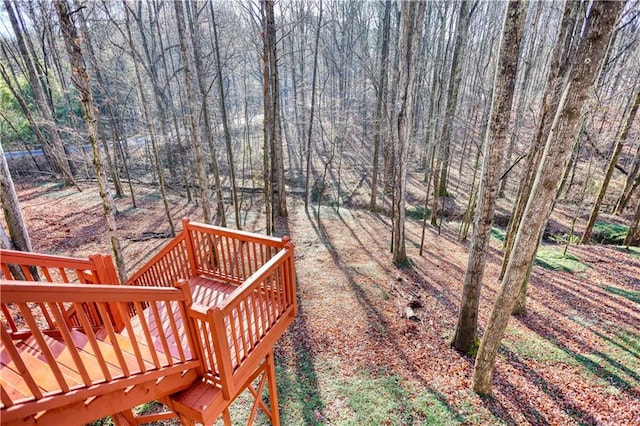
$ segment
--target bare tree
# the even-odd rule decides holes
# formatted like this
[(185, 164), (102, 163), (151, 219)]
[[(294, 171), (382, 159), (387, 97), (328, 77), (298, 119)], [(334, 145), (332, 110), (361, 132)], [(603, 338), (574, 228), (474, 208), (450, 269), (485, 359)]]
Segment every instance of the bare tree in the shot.
[(4, 216), (8, 229), (10, 239), (9, 244), (3, 243), (2, 247), (7, 249), (11, 248), (23, 251), (32, 251), (31, 243), (26, 225), (20, 207), (18, 198), (2, 146), (0, 143), (0, 199)]
[(402, 65), (397, 86), (393, 123), (394, 152), (396, 177), (394, 184), (394, 213), (392, 219), (393, 224), (392, 247), (393, 262), (397, 265), (404, 263), (407, 259), (405, 243), (405, 229), (407, 172), (411, 139), (411, 125), (413, 121), (416, 71), (419, 61), (420, 42), (422, 37), (423, 18), (426, 6), (424, 2), (403, 1), (401, 5), (402, 29), (400, 61)]
[(469, 253), (469, 258), (463, 286), (462, 298), (453, 346), (461, 352), (469, 352), (476, 343), (476, 335), (479, 299), (494, 213), (498, 181), (506, 144), (508, 126), (517, 72), (519, 51), (526, 8), (521, 0), (510, 0), (507, 6), (504, 19), (499, 51), (499, 62), (495, 76), (492, 106), (485, 138), (482, 173), (477, 205), (475, 210), (473, 231)]
[(74, 23), (66, 0), (55, 0), (56, 10), (60, 23), (65, 46), (73, 72), (71, 78), (73, 83), (78, 91), (87, 127), (89, 141), (92, 147), (94, 168), (98, 179), (99, 191), (106, 220), (113, 254), (121, 282), (126, 282), (126, 269), (117, 232), (113, 200), (107, 184), (101, 153), (98, 144), (98, 137), (97, 122), (99, 118), (90, 83), (89, 76), (86, 69), (82, 50), (80, 44), (80, 38)]
[(581, 241), (582, 244), (588, 244), (603, 200), (612, 177), (623, 147), (628, 135), (632, 124), (636, 116), (640, 102), (640, 89), (636, 93), (631, 109), (625, 120), (622, 130), (617, 140), (602, 183), (597, 198), (595, 202)]
[(386, 0), (382, 22), (382, 39), (381, 44), (379, 80), (377, 87), (374, 121), (373, 148), (373, 162), (371, 180), (371, 194), (369, 207), (371, 211), (376, 211), (380, 154), (380, 149), (382, 142), (384, 128), (382, 124), (385, 120), (383, 114), (386, 108), (388, 77), (389, 44), (391, 21), (391, 0)]
[(183, 4), (179, 2), (174, 2), (175, 13), (178, 28), (184, 81), (189, 109), (188, 115), (191, 133), (192, 145), (194, 151), (196, 163), (196, 167), (205, 223), (211, 223), (212, 219), (209, 191), (209, 183), (200, 145), (201, 132), (197, 120), (196, 102), (190, 65), (190, 61), (187, 48), (187, 37), (184, 17)]
[(472, 390), (480, 394), (490, 394), (493, 371), (498, 350), (524, 277), (535, 256), (540, 234), (547, 222), (549, 214), (553, 206), (568, 158), (572, 151), (572, 143), (580, 121), (582, 108), (589, 95), (589, 90), (597, 78), (619, 15), (624, 6), (624, 2), (616, 2), (608, 3), (596, 1), (590, 10), (588, 26), (580, 44), (574, 66), (568, 73), (560, 104), (546, 144), (540, 168), (538, 170), (529, 201), (526, 206), (504, 277), (492, 310), (490, 318), (482, 338), (474, 366)]

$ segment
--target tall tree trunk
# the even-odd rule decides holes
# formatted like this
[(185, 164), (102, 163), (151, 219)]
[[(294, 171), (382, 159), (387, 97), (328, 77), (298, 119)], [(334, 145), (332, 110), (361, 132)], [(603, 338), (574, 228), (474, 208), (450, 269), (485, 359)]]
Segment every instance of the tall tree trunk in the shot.
[(196, 72), (196, 78), (200, 94), (201, 110), (200, 118), (204, 125), (204, 135), (209, 145), (216, 198), (217, 210), (217, 217), (223, 227), (227, 227), (223, 199), (221, 181), (219, 172), (217, 151), (214, 139), (213, 129), (209, 112), (208, 89), (206, 82), (206, 76), (202, 59), (203, 55), (200, 47), (201, 38), (199, 34), (198, 25), (194, 23), (192, 14), (190, 11), (195, 4), (187, 3), (185, 4), (190, 29), (190, 33), (194, 36), (190, 38)]
[(605, 176), (595, 203), (580, 244), (588, 244), (603, 200), (617, 163), (632, 124), (636, 116), (640, 102), (640, 90), (638, 90), (635, 97), (632, 107), (625, 121), (621, 132), (617, 141), (612, 155), (607, 168)]
[(312, 169), (312, 135), (316, 98), (316, 94), (318, 59), (318, 53), (323, 10), (322, 5), (322, 0), (320, 0), (318, 18), (316, 29), (314, 50), (313, 57), (312, 87), (311, 90), (311, 100), (309, 118), (309, 122), (306, 147), (306, 155), (305, 194), (305, 211), (308, 212), (310, 193), (311, 191), (310, 184)]
[(371, 185), (370, 210), (375, 213), (377, 201), (380, 147), (382, 142), (383, 130), (382, 123), (386, 121), (383, 116), (383, 108), (387, 98), (388, 67), (390, 26), (391, 16), (391, 0), (386, 0), (385, 3), (383, 20), (382, 25), (382, 37), (380, 63), (379, 64), (380, 69), (379, 80), (377, 89), (374, 122), (374, 127), (373, 144), (374, 144), (372, 173), (371, 180)]
[(80, 44), (80, 38), (75, 25), (72, 21), (69, 7), (66, 0), (55, 0), (55, 5), (66, 49), (73, 72), (71, 78), (79, 94), (87, 126), (89, 141), (92, 147), (94, 168), (96, 172), (103, 208), (107, 223), (113, 253), (121, 283), (126, 281), (126, 269), (118, 236), (113, 204), (113, 200), (108, 187), (98, 143), (98, 135), (97, 122), (99, 118), (92, 92), (88, 73), (85, 67), (85, 61)]
[(274, 7), (273, 0), (264, 0), (265, 15), (264, 24), (264, 40), (266, 49), (268, 64), (268, 72), (270, 95), (270, 102), (269, 107), (271, 111), (270, 118), (271, 118), (270, 129), (271, 134), (270, 141), (271, 144), (270, 151), (272, 157), (270, 162), (272, 169), (271, 174), (273, 182), (276, 188), (272, 188), (275, 195), (277, 191), (277, 199), (272, 198), (274, 212), (277, 211), (278, 216), (287, 216), (286, 193), (284, 174), (284, 162), (282, 144), (282, 130), (280, 112), (280, 95), (277, 63), (276, 34)]
[(397, 88), (393, 122), (394, 149), (396, 162), (395, 169), (397, 175), (394, 184), (394, 213), (392, 217), (393, 234), (392, 239), (392, 260), (397, 266), (407, 261), (405, 242), (405, 214), (407, 174), (411, 136), (411, 128), (413, 121), (416, 72), (419, 60), (420, 44), (422, 37), (423, 20), (426, 4), (422, 2), (402, 1), (401, 6), (402, 31), (400, 60), (402, 64)]
[(230, 177), (231, 190), (235, 216), (236, 229), (241, 229), (239, 203), (236, 184), (234, 158), (230, 132), (228, 122), (226, 104), (226, 99), (219, 48), (217, 28), (213, 6), (213, 1), (209, 5), (212, 18), (212, 22), (214, 41), (214, 50), (216, 65), (216, 69), (218, 84), (220, 99), (220, 106), (223, 129), (227, 153), (228, 162)]
[(190, 66), (190, 61), (187, 48), (187, 37), (185, 27), (183, 4), (179, 2), (174, 2), (174, 6), (176, 14), (176, 19), (178, 28), (182, 61), (182, 66), (189, 110), (188, 115), (191, 132), (192, 144), (195, 156), (197, 173), (204, 218), (205, 223), (212, 223), (212, 216), (209, 191), (208, 175), (203, 161), (200, 143), (201, 137), (199, 124), (197, 122), (197, 113), (195, 105), (195, 94), (193, 88), (193, 81)]
[(140, 101), (142, 108), (144, 117), (151, 142), (155, 168), (158, 178), (158, 182), (161, 195), (163, 201), (163, 205), (169, 226), (171, 235), (175, 237), (175, 228), (168, 201), (162, 164), (158, 148), (158, 143), (156, 139), (156, 134), (151, 115), (149, 112), (148, 103), (146, 97), (140, 70), (140, 66), (136, 60), (135, 49), (130, 26), (129, 11), (125, 4), (124, 6), (126, 27), (129, 45), (131, 51), (134, 64), (134, 68)]
[(506, 269), (515, 239), (516, 232), (520, 224), (524, 210), (529, 198), (533, 184), (544, 150), (544, 146), (550, 131), (553, 120), (558, 109), (563, 87), (563, 75), (567, 72), (572, 60), (572, 54), (575, 50), (577, 41), (573, 36), (575, 30), (577, 17), (580, 6), (580, 2), (566, 2), (561, 25), (562, 30), (556, 41), (544, 96), (540, 121), (536, 134), (531, 144), (527, 158), (526, 168), (519, 189), (505, 237), (504, 245), (505, 249), (500, 277), (502, 279)]
[(485, 136), (482, 173), (477, 205), (474, 216), (474, 223), (467, 268), (465, 275), (461, 305), (453, 345), (457, 350), (466, 353), (476, 345), (476, 336), (479, 299), (494, 213), (499, 175), (501, 171), (507, 136), (508, 127), (518, 66), (518, 59), (526, 7), (521, 0), (512, 0), (507, 4), (499, 50), (499, 61), (496, 71), (494, 82), (493, 98), (487, 131)]
[(3, 149), (0, 143), (0, 200), (10, 239), (10, 246), (2, 248), (12, 248), (18, 250), (32, 252), (32, 247), (27, 228), (20, 207), (19, 202)]
[(454, 118), (456, 110), (460, 84), (462, 76), (462, 60), (465, 49), (469, 31), (469, 24), (472, 12), (469, 8), (469, 0), (463, 0), (460, 9), (460, 16), (456, 36), (451, 66), (450, 77), (447, 92), (447, 98), (445, 112), (445, 117), (440, 144), (440, 152), (437, 171), (440, 175), (438, 180), (439, 184), (438, 192), (438, 196), (445, 196), (447, 192), (447, 185), (451, 143), (451, 136)]
[[(91, 38), (85, 20), (83, 10), (80, 6), (78, 1), (76, 0), (74, 6), (78, 8), (77, 13), (80, 29), (83, 36), (83, 40), (86, 47), (84, 55), (89, 61), (90, 70), (91, 74), (95, 75), (95, 82), (99, 96), (103, 101), (102, 105), (108, 115), (110, 115), (112, 106), (106, 89), (106, 85), (99, 67), (97, 61)], [(97, 126), (99, 138), (105, 152), (105, 156), (109, 173), (115, 190), (115, 196), (121, 199), (124, 195), (121, 182), (118, 171), (113, 163), (108, 142), (105, 135), (104, 125), (101, 121), (97, 121)], [(100, 105), (95, 105), (98, 110)]]
[(580, 45), (574, 67), (570, 70), (560, 104), (549, 136), (546, 144), (542, 162), (537, 174), (529, 201), (526, 206), (509, 262), (493, 307), (490, 318), (482, 338), (475, 363), (473, 377), (473, 390), (480, 394), (490, 394), (493, 372), (498, 349), (508, 323), (518, 292), (537, 249), (540, 233), (544, 228), (553, 205), (564, 170), (580, 120), (582, 108), (589, 95), (589, 90), (597, 78), (619, 15), (624, 6), (624, 2), (594, 2), (591, 9), (586, 33)]

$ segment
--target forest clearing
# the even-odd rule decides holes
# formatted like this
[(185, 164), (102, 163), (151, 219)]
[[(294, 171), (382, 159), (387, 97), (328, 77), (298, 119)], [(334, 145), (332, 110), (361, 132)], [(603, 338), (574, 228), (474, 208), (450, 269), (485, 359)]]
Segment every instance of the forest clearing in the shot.
[(168, 424), (379, 425), (521, 424), (640, 425), (640, 26), (640, 1), (429, 1), (255, 0), (244, 2), (3, 0), (0, 12), (0, 266), (3, 297), (0, 303), (1, 425), (74, 423), (98, 425)]
[[(378, 236), (389, 233), (389, 219), (360, 208), (322, 208), (320, 226), (298, 206), (280, 229), (295, 241), (298, 279), (299, 313), (293, 326), (276, 347), (276, 367), (282, 424), (539, 424), (635, 424), (640, 416), (640, 378), (637, 370), (639, 347), (640, 250), (635, 246), (627, 250), (618, 246), (569, 246), (571, 263), (533, 267), (527, 316), (513, 317), (499, 355), (492, 398), (481, 398), (469, 390), (473, 359), (450, 348), (467, 258), (468, 243), (457, 240), (455, 222), (444, 225), (439, 236), (436, 229), (428, 229), (424, 256), (418, 256), (421, 220), (408, 220), (410, 265), (398, 270), (388, 259), (388, 242)], [(28, 182), (17, 189), (36, 252), (79, 256), (108, 251), (98, 194), (89, 186), (82, 193), (47, 183)], [(162, 203), (152, 189), (142, 192), (139, 209), (128, 209), (127, 200), (118, 200), (118, 225), (123, 231), (124, 249), (129, 269), (135, 269), (167, 239), (144, 237), (158, 231), (163, 216)], [(480, 323), (485, 323), (495, 294), (500, 264), (500, 240), (493, 239), (480, 309)], [(172, 197), (171, 208), (176, 217), (198, 215), (198, 208)], [(415, 319), (406, 319), (405, 306), (412, 297), (419, 302)], [(240, 421), (248, 412), (241, 399), (231, 406)], [(547, 242), (542, 250), (561, 253), (564, 246)], [(249, 216), (245, 228), (260, 231), (260, 222)]]

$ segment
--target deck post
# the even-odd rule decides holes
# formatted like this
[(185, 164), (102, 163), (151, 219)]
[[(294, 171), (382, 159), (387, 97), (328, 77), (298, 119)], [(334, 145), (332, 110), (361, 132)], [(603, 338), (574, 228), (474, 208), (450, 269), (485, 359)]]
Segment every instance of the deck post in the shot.
[(230, 349), (227, 339), (226, 329), (221, 309), (217, 306), (208, 310), (207, 315), (212, 326), (213, 335), (212, 340), (213, 347), (218, 364), (219, 373), (223, 395), (225, 399), (230, 401), (236, 392), (236, 384), (233, 379), (233, 369), (230, 350), (222, 350), (225, 349)]
[[(93, 263), (95, 271), (95, 281), (91, 284), (111, 284), (120, 285), (111, 256), (98, 254), (89, 255), (89, 260)], [(124, 320), (116, 304), (111, 303), (107, 303), (108, 311), (110, 317), (113, 325), (116, 330), (121, 330), (124, 326)], [(95, 318), (99, 321), (99, 318)]]
[(297, 313), (297, 287), (295, 266), (294, 259), (294, 251), (295, 245), (287, 235), (282, 238), (284, 244), (284, 248), (288, 251), (288, 259), (286, 260), (288, 268), (289, 279), (286, 280), (289, 286), (288, 291), (291, 296), (291, 301), (293, 308), (291, 315), (294, 318)]
[(268, 383), (269, 394), (271, 413), (271, 420), (272, 426), (280, 426), (279, 411), (279, 405), (277, 392), (275, 367), (273, 350), (271, 350), (267, 356), (266, 359), (267, 364), (266, 371)]
[(191, 269), (191, 275), (197, 275), (198, 269), (197, 271), (197, 266), (194, 248), (193, 243), (189, 229), (190, 218), (183, 218), (182, 220), (183, 230), (188, 257)]

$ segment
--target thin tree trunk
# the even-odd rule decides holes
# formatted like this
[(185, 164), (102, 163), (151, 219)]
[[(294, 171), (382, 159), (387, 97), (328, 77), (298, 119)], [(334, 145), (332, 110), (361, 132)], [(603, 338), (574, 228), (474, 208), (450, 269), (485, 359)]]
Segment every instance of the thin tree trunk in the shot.
[[(64, 146), (59, 134), (53, 115), (43, 93), (43, 88), (35, 70), (35, 67), (28, 51), (24, 35), (17, 19), (20, 12), (16, 9), (18, 4), (9, 0), (4, 0), (5, 7), (10, 22), (15, 34), (19, 52), (24, 62), (27, 73), (28, 80), (33, 92), (38, 108), (44, 119), (44, 126), (51, 138), (52, 146), (48, 153), (53, 156), (55, 165), (59, 168), (64, 178), (66, 184), (75, 186), (81, 192), (71, 172), (71, 167), (65, 152)], [(42, 150), (47, 150), (48, 146), (45, 143)]]
[(635, 97), (631, 110), (628, 115), (616, 144), (605, 174), (600, 190), (593, 208), (584, 233), (580, 244), (588, 244), (603, 200), (605, 195), (623, 147), (629, 133), (629, 131), (637, 113), (640, 102), (640, 90), (638, 90)]
[(13, 248), (17, 250), (32, 252), (32, 247), (25, 221), (20, 208), (19, 202), (3, 149), (0, 143), (0, 200), (10, 239), (10, 247), (5, 248)]
[(306, 163), (305, 186), (305, 211), (308, 212), (310, 193), (311, 191), (310, 184), (312, 165), (312, 135), (316, 97), (316, 92), (318, 60), (318, 53), (323, 10), (322, 5), (322, 0), (319, 1), (319, 11), (315, 37), (315, 46), (314, 48), (311, 98), (310, 110), (306, 149)]
[(176, 19), (178, 28), (183, 69), (184, 81), (187, 93), (187, 97), (189, 109), (188, 115), (191, 132), (192, 144), (195, 156), (197, 173), (204, 218), (205, 223), (212, 223), (212, 218), (209, 191), (208, 175), (203, 161), (200, 143), (201, 137), (200, 132), (200, 128), (197, 122), (197, 117), (195, 105), (195, 94), (193, 88), (193, 82), (189, 63), (190, 61), (187, 49), (187, 43), (183, 7), (182, 3), (178, 2), (174, 2), (174, 6), (176, 14)]
[(212, 22), (214, 43), (214, 49), (216, 64), (216, 69), (220, 98), (220, 105), (225, 142), (227, 151), (227, 155), (229, 168), (232, 197), (234, 208), (236, 229), (241, 230), (239, 205), (236, 182), (233, 151), (228, 123), (226, 104), (226, 99), (219, 48), (216, 20), (212, 1), (209, 5), (212, 18)]
[(439, 180), (438, 196), (445, 196), (447, 193), (447, 187), (448, 173), (450, 158), (451, 136), (454, 117), (456, 110), (460, 84), (462, 76), (462, 60), (469, 31), (469, 24), (472, 11), (469, 10), (469, 0), (463, 0), (461, 5), (460, 14), (453, 54), (449, 83), (447, 91), (447, 102), (445, 110), (445, 118), (442, 131), (440, 155), (438, 165)]
[(376, 102), (374, 121), (374, 129), (373, 142), (374, 146), (372, 174), (371, 179), (371, 195), (369, 208), (372, 212), (376, 211), (378, 183), (380, 147), (382, 142), (383, 130), (382, 123), (385, 121), (383, 115), (383, 106), (387, 98), (389, 44), (391, 13), (391, 0), (386, 0), (385, 4), (382, 28), (382, 40), (380, 62), (380, 71)]
[(164, 174), (158, 148), (158, 144), (156, 138), (156, 133), (152, 121), (151, 115), (148, 108), (148, 102), (145, 95), (143, 83), (139, 66), (134, 54), (135, 48), (131, 32), (128, 8), (124, 4), (125, 13), (126, 27), (129, 45), (132, 53), (139, 97), (150, 138), (151, 142), (155, 167), (158, 178), (159, 187), (167, 220), (169, 225), (171, 236), (175, 236), (175, 228), (168, 202), (167, 194), (165, 185)]
[(213, 133), (209, 111), (208, 92), (208, 88), (205, 83), (206, 76), (204, 70), (204, 65), (202, 61), (203, 56), (200, 45), (200, 38), (197, 30), (198, 26), (194, 24), (190, 11), (192, 3), (185, 3), (190, 30), (190, 34), (194, 37), (189, 36), (193, 52), (193, 56), (196, 72), (196, 79), (199, 90), (201, 106), (199, 117), (203, 122), (204, 126), (204, 135), (209, 145), (213, 175), (215, 192), (216, 194), (217, 216), (221, 226), (226, 227), (226, 217), (224, 208), (221, 182), (218, 164), (218, 156)]
[(401, 5), (402, 35), (400, 60), (402, 64), (397, 88), (393, 124), (395, 168), (397, 174), (394, 187), (394, 213), (392, 217), (393, 234), (392, 239), (392, 259), (395, 265), (403, 264), (407, 259), (405, 240), (406, 191), (408, 163), (411, 138), (411, 126), (413, 122), (416, 72), (419, 60), (420, 44), (422, 37), (423, 20), (426, 4), (422, 2), (403, 1)]
[(85, 67), (85, 60), (80, 45), (80, 38), (74, 23), (71, 19), (71, 14), (66, 0), (55, 0), (55, 5), (61, 27), (67, 53), (73, 70), (72, 81), (78, 91), (87, 126), (89, 141), (92, 147), (94, 168), (96, 172), (103, 208), (107, 223), (113, 254), (121, 282), (125, 282), (127, 275), (121, 247), (117, 232), (117, 227), (114, 213), (113, 200), (108, 187), (98, 143), (98, 135), (97, 122), (99, 118), (89, 80), (89, 76)]
[(474, 223), (467, 269), (465, 274), (461, 305), (453, 345), (458, 350), (464, 353), (468, 352), (476, 345), (476, 339), (479, 299), (494, 214), (499, 174), (501, 173), (518, 64), (518, 59), (526, 10), (525, 4), (519, 0), (511, 0), (507, 5), (499, 51), (499, 61), (496, 71), (494, 82), (493, 98), (487, 131), (485, 136), (482, 173), (477, 206), (474, 216)]
[(473, 377), (473, 390), (480, 394), (490, 394), (493, 371), (498, 350), (509, 320), (519, 289), (534, 258), (541, 232), (544, 228), (554, 203), (567, 160), (570, 154), (575, 133), (580, 121), (581, 110), (588, 96), (588, 92), (597, 78), (619, 15), (624, 6), (624, 2), (594, 2), (590, 12), (590, 23), (578, 51), (574, 66), (567, 77), (567, 83), (545, 149), (541, 165), (537, 174), (530, 199), (526, 206), (506, 272), (493, 307), (490, 318), (482, 338), (475, 363)]

